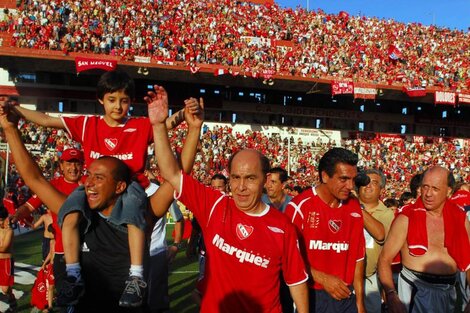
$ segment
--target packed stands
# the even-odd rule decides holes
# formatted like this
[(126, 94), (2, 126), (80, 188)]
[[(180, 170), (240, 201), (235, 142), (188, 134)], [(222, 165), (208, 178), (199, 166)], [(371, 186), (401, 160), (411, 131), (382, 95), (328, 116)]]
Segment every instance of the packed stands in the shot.
[[(416, 173), (422, 171), (431, 165), (439, 165), (447, 167), (453, 171), (457, 181), (468, 181), (470, 177), (470, 165), (468, 157), (470, 150), (470, 145), (469, 141), (419, 137), (412, 140), (396, 135), (386, 135), (376, 134), (367, 138), (344, 139), (341, 143), (319, 141), (307, 144), (279, 134), (266, 135), (263, 131), (246, 131), (242, 133), (236, 131), (228, 124), (211, 127), (204, 127), (201, 142), (194, 166), (193, 175), (202, 181), (208, 183), (212, 175), (219, 172), (227, 174), (227, 163), (230, 155), (238, 150), (245, 148), (252, 148), (263, 152), (272, 162), (272, 166), (280, 166), (291, 169), (292, 185), (307, 187), (318, 181), (318, 175), (316, 169), (319, 160), (323, 152), (338, 144), (359, 154), (360, 159), (359, 166), (363, 168), (375, 167), (380, 169), (388, 176), (387, 189), (383, 196), (397, 198), (407, 189), (410, 178)], [(68, 140), (63, 131), (39, 127), (30, 123), (25, 123), (20, 125), (24, 142), (29, 143), (28, 147), (34, 153), (38, 163), (49, 178), (58, 174), (58, 156), (67, 146), (77, 146)], [(171, 140), (177, 151), (181, 150), (186, 134), (186, 127), (182, 126), (170, 132)], [(13, 164), (10, 168), (10, 182), (15, 183), (18, 178)], [(152, 169), (157, 174), (157, 166), (153, 165)], [(5, 142), (3, 134), (0, 141)]]
[(11, 45), (20, 48), (61, 51), (65, 54), (72, 52), (83, 52), (117, 56), (126, 60), (134, 60), (135, 56), (148, 57), (154, 62), (162, 64), (185, 64), (193, 70), (205, 64), (217, 65), (233, 73), (255, 76), (287, 75), (313, 78), (344, 79), (381, 84), (429, 87), (440, 87), (450, 90), (470, 90), (470, 67), (469, 32), (423, 25), (416, 23), (403, 24), (392, 20), (351, 16), (346, 11), (339, 14), (327, 14), (321, 10), (309, 11), (302, 9), (283, 9), (276, 4), (258, 5), (234, 1), (174, 1), (79, 1), (66, 0), (58, 2), (45, 0), (25, 1), (20, 9), (8, 11), (0, 22), (0, 31), (11, 33)]

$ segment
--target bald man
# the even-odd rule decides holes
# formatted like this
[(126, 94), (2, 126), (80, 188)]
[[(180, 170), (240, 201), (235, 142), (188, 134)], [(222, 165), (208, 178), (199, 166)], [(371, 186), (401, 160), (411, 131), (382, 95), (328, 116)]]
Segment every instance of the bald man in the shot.
[[(454, 312), (456, 299), (456, 290), (455, 286), (458, 270), (466, 271), (467, 282), (470, 278), (470, 259), (467, 254), (462, 252), (469, 243), (469, 223), (466, 219), (464, 212), (447, 198), (451, 195), (454, 182), (452, 174), (446, 169), (441, 167), (431, 167), (424, 173), (421, 187), (421, 195), (415, 204), (411, 206), (410, 210), (397, 216), (391, 228), (379, 259), (379, 274), (380, 280), (385, 290), (389, 312)], [(398, 284), (398, 293), (395, 287), (392, 278), (391, 264), (394, 256), (401, 251), (403, 268), (400, 274)], [(452, 222), (451, 226), (445, 227), (446, 222)], [(468, 305), (464, 312), (470, 312)]]
[(156, 87), (155, 92), (149, 92), (147, 98), (149, 118), (152, 124), (155, 144), (160, 148), (154, 151), (162, 175), (173, 187), (178, 200), (191, 209), (202, 227), (202, 231), (208, 256), (207, 261), (206, 290), (202, 299), (201, 312), (223, 312), (227, 313), (250, 312), (282, 313), (282, 308), (279, 299), (279, 276), (282, 270), (285, 280), (288, 285), (299, 313), (308, 313), (308, 303), (305, 266), (300, 253), (295, 229), (285, 215), (260, 201), (269, 168), (269, 160), (259, 152), (254, 150), (241, 150), (231, 157), (228, 164), (232, 197), (203, 185), (190, 176), (182, 174), (170, 148), (166, 126), (162, 122), (168, 114), (168, 105), (167, 94), (163, 89)]

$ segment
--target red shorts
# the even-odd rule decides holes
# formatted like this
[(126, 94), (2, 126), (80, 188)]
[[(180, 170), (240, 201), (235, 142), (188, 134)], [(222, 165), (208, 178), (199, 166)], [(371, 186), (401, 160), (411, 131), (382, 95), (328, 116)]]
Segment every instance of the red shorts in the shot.
[(14, 263), (12, 258), (8, 258), (4, 259), (0, 259), (0, 286), (13, 286), (14, 282), (14, 270), (13, 272), (14, 267)]

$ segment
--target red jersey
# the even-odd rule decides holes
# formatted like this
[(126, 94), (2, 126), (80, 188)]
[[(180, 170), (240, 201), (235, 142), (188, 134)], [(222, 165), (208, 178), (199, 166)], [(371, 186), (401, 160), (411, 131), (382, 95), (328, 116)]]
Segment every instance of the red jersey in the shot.
[[(350, 198), (346, 201), (341, 203), (340, 207), (336, 208), (332, 208), (325, 203), (316, 193), (316, 189), (312, 188), (305, 191), (296, 197), (287, 205), (285, 213), (297, 227), (302, 235), (305, 249), (307, 257), (310, 267), (323, 272), (337, 276), (349, 285), (353, 284), (356, 263), (364, 259), (365, 253), (365, 241), (363, 231), (363, 218), (359, 202), (357, 199)], [(321, 284), (314, 282), (313, 289), (324, 289)]]
[(72, 139), (82, 144), (82, 148), (84, 152), (85, 162), (86, 167), (90, 165), (92, 161), (102, 156), (112, 156), (122, 160), (128, 165), (133, 174), (138, 173), (143, 173), (145, 169), (148, 145), (153, 142), (153, 133), (151, 125), (148, 118), (143, 117), (129, 118), (122, 124), (116, 127), (110, 127), (104, 120), (103, 116), (79, 116), (75, 117), (62, 117), (62, 121), (66, 128)]
[[(79, 185), (79, 183), (75, 183), (66, 181), (62, 175), (60, 177), (50, 180), (50, 183), (60, 192), (67, 196), (71, 194)], [(57, 221), (57, 214), (51, 211), (50, 213), (53, 221), (52, 224), (55, 231), (55, 253), (62, 254), (64, 253), (62, 240), (62, 236), (61, 229)], [(33, 195), (25, 204), (29, 206), (34, 209), (38, 209), (43, 203), (37, 195)]]
[(207, 287), (202, 300), (201, 312), (258, 312), (281, 313), (282, 309), (280, 303), (279, 292), (280, 284), (279, 277), (282, 270), (287, 285), (295, 285), (305, 282), (308, 278), (300, 252), (295, 228), (284, 215), (277, 210), (267, 205), (265, 211), (259, 215), (248, 215), (237, 208), (233, 199), (212, 188), (203, 185), (188, 175), (182, 174), (181, 192), (177, 199), (192, 210), (201, 227), (206, 248), (207, 256), (205, 276)]
[(453, 202), (459, 206), (465, 209), (466, 209), (466, 207), (470, 206), (470, 192), (465, 190), (459, 190), (455, 192), (450, 199)]

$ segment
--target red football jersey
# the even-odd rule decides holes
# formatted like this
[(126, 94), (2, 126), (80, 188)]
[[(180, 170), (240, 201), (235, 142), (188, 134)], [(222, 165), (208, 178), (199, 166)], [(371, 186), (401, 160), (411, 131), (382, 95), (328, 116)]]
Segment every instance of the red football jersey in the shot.
[(308, 278), (298, 245), (297, 237), (295, 228), (284, 215), (274, 208), (267, 206), (263, 213), (255, 216), (246, 214), (236, 207), (233, 199), (212, 188), (204, 186), (184, 173), (182, 179), (181, 192), (177, 199), (193, 211), (202, 229), (207, 254), (206, 273), (205, 279), (207, 284), (207, 288), (202, 301), (201, 312), (268, 312), (273, 313), (282, 312), (279, 296), (280, 283), (279, 278), (281, 270), (288, 285), (295, 285), (305, 282)]
[[(310, 267), (323, 272), (337, 276), (349, 285), (353, 284), (356, 263), (364, 259), (365, 253), (365, 241), (363, 231), (363, 218), (360, 205), (357, 199), (351, 198), (344, 202), (337, 208), (332, 208), (325, 203), (316, 193), (315, 188), (310, 188), (296, 197), (287, 205), (285, 213), (298, 228), (302, 235), (308, 260)], [(324, 289), (321, 284), (314, 282), (313, 289)]]
[[(66, 181), (62, 175), (60, 177), (52, 179), (50, 182), (56, 189), (67, 196), (71, 194), (79, 185), (79, 183), (74, 183)], [(53, 222), (52, 224), (55, 231), (55, 253), (64, 253), (63, 248), (62, 236), (61, 229), (58, 224), (57, 219), (57, 214), (50, 212)], [(38, 197), (37, 195), (34, 195), (25, 203), (34, 209), (38, 209), (43, 203)]]
[(72, 139), (82, 144), (82, 148), (84, 152), (85, 162), (86, 168), (94, 160), (102, 156), (113, 156), (122, 160), (129, 166), (133, 174), (138, 173), (143, 173), (145, 169), (148, 145), (153, 142), (153, 134), (151, 125), (148, 119), (144, 117), (128, 118), (125, 123), (117, 127), (111, 127), (107, 125), (102, 116), (79, 116), (77, 117), (62, 117), (62, 121), (66, 128)]
[(450, 199), (453, 202), (463, 208), (470, 206), (470, 192), (465, 190), (459, 190), (455, 192)]

